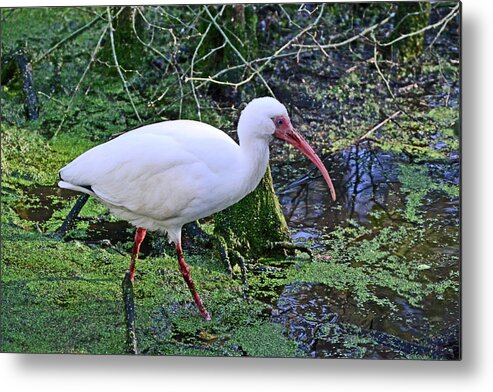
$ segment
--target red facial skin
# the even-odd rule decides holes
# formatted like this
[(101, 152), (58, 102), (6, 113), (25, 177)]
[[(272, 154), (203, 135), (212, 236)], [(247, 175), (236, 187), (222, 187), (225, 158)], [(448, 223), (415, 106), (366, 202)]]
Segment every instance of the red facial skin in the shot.
[(286, 116), (278, 116), (273, 119), (276, 129), (273, 135), (277, 138), (286, 141), (303, 153), (321, 172), (329, 188), (333, 200), (336, 201), (336, 193), (331, 179), (323, 163), (313, 149), (301, 135), (295, 131), (288, 117)]

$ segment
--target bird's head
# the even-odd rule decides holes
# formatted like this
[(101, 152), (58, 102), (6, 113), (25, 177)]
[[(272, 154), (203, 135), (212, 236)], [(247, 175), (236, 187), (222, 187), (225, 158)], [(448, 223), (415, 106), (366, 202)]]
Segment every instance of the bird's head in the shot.
[(274, 138), (280, 139), (289, 143), (302, 152), (308, 158), (312, 161), (322, 174), (329, 187), (333, 201), (336, 201), (336, 193), (330, 177), (323, 163), (313, 149), (308, 143), (293, 127), (285, 106), (275, 99), (270, 97), (264, 97), (252, 100), (243, 110), (239, 120), (238, 129), (240, 140), (247, 138), (263, 139), (269, 142)]

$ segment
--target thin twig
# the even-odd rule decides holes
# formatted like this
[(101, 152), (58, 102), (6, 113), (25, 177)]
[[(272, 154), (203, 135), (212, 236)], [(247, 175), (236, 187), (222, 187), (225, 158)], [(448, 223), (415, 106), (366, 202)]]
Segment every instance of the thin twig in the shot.
[[(196, 103), (198, 116), (200, 121), (202, 120), (201, 115), (201, 110), (200, 103), (198, 99), (195, 87), (193, 76), (194, 70), (195, 60), (200, 49), (207, 35), (212, 27), (212, 22), (208, 24), (206, 29), (202, 35), (200, 40), (198, 44), (195, 49), (194, 53), (191, 60), (190, 73), (190, 82), (192, 90), (193, 95)], [(215, 18), (221, 16), (226, 6), (223, 6), (216, 16)]]
[[(396, 13), (391, 13), (390, 15), (381, 21), (369, 27), (347, 39), (339, 42), (322, 45), (320, 46), (324, 49), (335, 48), (346, 45), (364, 36), (373, 31), (382, 25), (388, 22)], [(294, 47), (295, 47), (316, 49), (320, 47), (317, 45), (295, 44)]]
[(458, 12), (456, 12), (447, 19), (443, 24), (437, 34), (429, 45), (428, 44), (427, 50), (430, 50), (433, 46), (444, 30), (450, 21), (456, 16)]
[(96, 17), (83, 26), (78, 29), (60, 41), (47, 51), (46, 52), (42, 54), (31, 63), (33, 65), (39, 62), (43, 59), (48, 56), (57, 49), (73, 38), (91, 27), (97, 22), (102, 20), (101, 17), (104, 14), (101, 14)]
[(252, 65), (248, 65), (249, 63), (243, 56), (239, 50), (232, 44), (227, 35), (217, 22), (210, 12), (207, 6), (204, 6), (205, 11), (208, 15), (214, 25), (219, 32), (227, 43), (241, 60), (245, 65), (253, 71), (252, 78), (256, 75), (260, 78), (271, 95), (274, 96), (276, 95), (273, 92), (267, 82), (261, 74), (259, 70), (255, 69)]
[(422, 33), (428, 30), (436, 28), (440, 26), (445, 23), (448, 23), (449, 19), (451, 19), (457, 15), (459, 7), (460, 7), (460, 3), (456, 3), (458, 4), (453, 8), (449, 14), (439, 21), (433, 24), (425, 26), (425, 27), (413, 32), (407, 33), (400, 36), (390, 41), (385, 43), (377, 42), (379, 46), (383, 47), (392, 45), (402, 40)]
[(379, 129), (385, 125), (385, 124), (393, 119), (398, 116), (401, 112), (402, 111), (398, 110), (397, 111), (375, 126), (358, 139), (353, 143), (351, 144), (355, 144), (360, 142), (368, 138), (371, 134)]
[[(136, 29), (135, 22), (135, 9), (132, 15), (132, 26), (134, 34), (140, 43), (158, 55), (167, 62), (170, 66), (174, 68), (175, 76), (176, 74), (178, 84), (179, 84), (181, 95), (183, 95), (183, 89), (182, 78), (176, 66), (173, 61), (169, 59), (159, 50), (150, 44), (142, 40), (138, 33)], [(179, 114), (179, 118), (181, 118), (182, 108), (182, 99), (180, 102)], [(157, 99), (159, 100), (163, 98), (166, 94), (169, 88)], [(143, 15), (139, 9), (137, 9), (140, 15)]]
[(389, 93), (393, 99), (397, 99), (391, 89), (389, 82), (386, 77), (385, 77), (378, 64), (378, 56), (377, 45), (374, 45), (374, 64), (378, 73), (383, 80)]
[(92, 53), (89, 61), (80, 79), (75, 88), (63, 114), (62, 120), (51, 138), (55, 138), (58, 134), (65, 122), (69, 111), (70, 111), (73, 101), (80, 88), (80, 87), (86, 76), (91, 66), (95, 62), (97, 53), (101, 47), (102, 42), (107, 32), (108, 26), (106, 26), (103, 31), (97, 43), (95, 48)]
[(108, 26), (110, 35), (111, 47), (114, 61), (116, 68), (124, 87), (133, 109), (139, 121), (139, 122), (143, 122), (138, 112), (128, 88), (128, 84), (121, 70), (117, 57), (114, 39), (114, 33), (113, 35), (114, 29), (112, 23), (113, 18), (111, 14), (110, 7), (107, 7)]

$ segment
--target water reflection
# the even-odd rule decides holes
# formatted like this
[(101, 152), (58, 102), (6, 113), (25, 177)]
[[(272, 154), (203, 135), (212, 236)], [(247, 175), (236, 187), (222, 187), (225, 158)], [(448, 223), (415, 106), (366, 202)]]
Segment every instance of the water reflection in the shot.
[[(433, 296), (426, 298), (418, 309), (392, 289), (375, 288), (378, 298), (388, 298), (396, 307), (396, 312), (374, 304), (366, 304), (364, 309), (357, 306), (350, 293), (318, 285), (296, 283), (285, 287), (272, 313), (272, 318), (286, 327), (289, 335), (298, 342), (300, 348), (310, 356), (331, 357), (400, 358), (410, 356), (424, 356), (439, 359), (458, 357), (460, 297), (456, 292), (441, 300)], [(325, 182), (312, 171), (295, 179), (275, 179), (286, 182), (276, 184), (284, 212), (289, 226), (295, 229), (293, 239), (297, 242), (305, 243), (346, 224), (351, 220), (373, 228), (396, 227), (404, 223), (402, 211), (406, 206), (406, 195), (401, 189), (399, 178), (400, 165), (410, 163), (406, 156), (389, 153), (361, 144), (340, 152), (325, 162), (334, 180), (338, 197), (336, 203), (331, 202)], [(405, 258), (409, 260), (433, 260), (436, 266), (433, 270), (422, 272), (419, 282), (437, 282), (447, 278), (451, 272), (458, 272), (459, 245), (458, 241), (459, 221), (459, 201), (439, 192), (430, 192), (422, 211), (425, 221), (423, 238), (408, 248)], [(459, 160), (452, 156), (448, 161), (423, 163), (432, 178), (451, 184), (459, 184)], [(383, 218), (375, 222), (371, 212), (382, 212)], [(348, 348), (347, 341), (360, 342)], [(290, 173), (287, 164), (284, 173)]]
[(399, 187), (397, 178), (399, 162), (403, 162), (404, 158), (372, 149), (368, 149), (361, 145), (356, 145), (335, 155), (325, 162), (334, 180), (337, 193), (337, 200), (335, 205), (329, 198), (327, 188), (323, 181), (313, 181), (312, 172), (298, 180), (292, 182), (280, 192), (280, 196), (282, 207), (290, 227), (309, 227), (313, 228), (324, 227), (332, 229), (353, 219), (363, 224), (369, 222), (369, 212), (376, 208), (386, 211), (402, 206), (403, 200), (398, 191)]

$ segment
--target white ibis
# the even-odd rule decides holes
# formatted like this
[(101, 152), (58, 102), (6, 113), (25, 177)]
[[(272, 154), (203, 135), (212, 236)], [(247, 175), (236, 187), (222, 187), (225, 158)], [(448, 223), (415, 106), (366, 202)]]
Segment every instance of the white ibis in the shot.
[(294, 130), (285, 107), (274, 98), (265, 97), (252, 100), (242, 112), (238, 124), (239, 145), (222, 131), (207, 124), (188, 120), (167, 121), (144, 126), (126, 133), (106, 143), (95, 147), (84, 153), (60, 170), (60, 187), (86, 193), (95, 197), (108, 207), (112, 214), (128, 221), (136, 227), (136, 231), (129, 270), (130, 278), (134, 280), (135, 262), (147, 230), (156, 230), (167, 233), (169, 240), (175, 244), (180, 270), (192, 294), (201, 316), (209, 321), (210, 317), (192, 281), (189, 267), (185, 261), (181, 244), (181, 231), (184, 224), (203, 218), (233, 205), (255, 189), (265, 173), (269, 158), (269, 143), (275, 137), (294, 145), (315, 164), (323, 175), (335, 201), (335, 191), (328, 173), (322, 162), (307, 142)]

